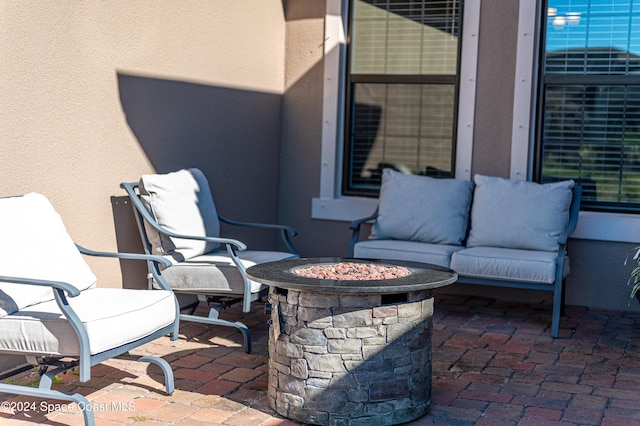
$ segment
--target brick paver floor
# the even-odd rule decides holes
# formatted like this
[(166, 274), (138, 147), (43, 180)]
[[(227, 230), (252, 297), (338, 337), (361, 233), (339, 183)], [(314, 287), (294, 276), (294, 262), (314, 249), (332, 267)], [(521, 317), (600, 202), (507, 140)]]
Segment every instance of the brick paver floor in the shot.
[[(640, 345), (635, 339), (640, 338), (640, 315), (568, 307), (562, 320), (560, 339), (550, 339), (550, 307), (543, 305), (529, 306), (497, 301), (492, 299), (438, 294), (433, 321), (433, 366), (432, 407), (429, 414), (412, 422), (411, 426), (434, 425), (640, 425)], [(243, 353), (240, 334), (233, 329), (183, 322), (179, 340), (159, 339), (135, 351), (134, 355), (153, 354), (163, 356), (174, 368), (176, 392), (171, 396), (164, 395), (161, 374), (155, 366), (126, 357), (106, 362), (94, 368), (90, 382), (80, 383), (74, 373), (63, 374), (54, 389), (82, 393), (92, 402), (98, 426), (197, 426), (214, 425), (261, 426), (287, 426), (300, 424), (283, 418), (270, 409), (266, 398), (267, 382), (267, 318), (260, 303), (246, 316), (235, 307), (225, 311), (225, 316), (244, 321), (252, 331), (253, 352)], [(75, 404), (1, 395), (0, 424), (15, 425), (44, 424), (59, 426), (84, 424)], [(8, 379), (16, 382), (33, 382), (34, 372), (26, 372)]]

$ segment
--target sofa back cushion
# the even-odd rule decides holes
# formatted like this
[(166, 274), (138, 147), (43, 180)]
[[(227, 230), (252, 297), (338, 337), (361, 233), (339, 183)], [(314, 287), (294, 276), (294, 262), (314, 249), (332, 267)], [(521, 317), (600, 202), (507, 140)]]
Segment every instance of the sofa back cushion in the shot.
[[(2, 262), (0, 269), (0, 275), (58, 281), (69, 283), (82, 290), (95, 286), (96, 278), (89, 268), (70, 237), (60, 217), (45, 196), (35, 193), (31, 193), (21, 196), (0, 198), (0, 258)], [(45, 301), (53, 300), (53, 293), (51, 287), (0, 282), (0, 317)]]
[[(215, 206), (207, 179), (199, 169), (185, 169), (167, 174), (151, 174), (142, 176), (139, 183), (139, 188), (141, 200), (158, 224), (169, 231), (179, 234), (203, 237), (220, 237), (220, 227)], [(169, 237), (161, 234), (145, 222), (145, 228), (152, 247), (152, 254), (167, 256), (175, 261), (182, 261), (215, 250), (219, 244), (203, 241)]]
[(473, 182), (454, 179), (437, 179), (425, 176), (407, 175), (386, 168), (383, 172), (380, 192), (378, 217), (372, 229), (372, 238), (414, 241), (436, 244), (460, 245), (465, 238), (473, 188)]
[(558, 247), (558, 238), (564, 231), (568, 221), (574, 183), (572, 180), (545, 184), (477, 175), (473, 178), (476, 185), (471, 212), (471, 227), (467, 243), (468, 247), (484, 246), (547, 251), (556, 251)]

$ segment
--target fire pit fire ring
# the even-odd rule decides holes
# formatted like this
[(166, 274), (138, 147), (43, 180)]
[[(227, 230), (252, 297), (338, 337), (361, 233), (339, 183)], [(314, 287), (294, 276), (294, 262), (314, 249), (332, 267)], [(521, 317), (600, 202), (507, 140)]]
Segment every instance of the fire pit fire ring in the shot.
[[(248, 268), (247, 273), (251, 279), (270, 286), (269, 300), (272, 306), (269, 337), (269, 373), (268, 396), (271, 407), (279, 414), (304, 423), (326, 425), (391, 425), (408, 422), (427, 414), (431, 405), (431, 344), (433, 301), (432, 289), (455, 283), (458, 275), (452, 270), (429, 264), (391, 260), (328, 258), (305, 258), (293, 260), (265, 263)], [(307, 277), (297, 274), (301, 269), (322, 266), (330, 268), (341, 263), (354, 263), (357, 270), (367, 266), (404, 269), (408, 272), (405, 276), (389, 279), (328, 279)]]

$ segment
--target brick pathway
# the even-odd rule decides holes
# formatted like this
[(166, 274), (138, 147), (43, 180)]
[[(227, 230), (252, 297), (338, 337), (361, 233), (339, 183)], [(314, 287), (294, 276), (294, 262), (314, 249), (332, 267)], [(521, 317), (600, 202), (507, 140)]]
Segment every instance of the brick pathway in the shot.
[[(634, 340), (640, 337), (640, 315), (598, 311), (569, 307), (561, 323), (561, 337), (554, 340), (549, 337), (550, 310), (548, 306), (529, 306), (509, 304), (485, 298), (440, 295), (436, 298), (433, 344), (433, 404), (430, 414), (413, 422), (411, 426), (434, 425), (640, 425), (640, 344)], [(161, 376), (155, 366), (126, 359), (111, 360), (94, 368), (91, 382), (79, 383), (75, 374), (62, 375), (55, 389), (82, 393), (99, 411), (95, 413), (97, 426), (168, 426), (238, 425), (245, 426), (299, 425), (277, 415), (269, 408), (265, 397), (267, 385), (267, 319), (260, 304), (252, 312), (244, 316), (235, 308), (225, 312), (225, 316), (244, 320), (253, 332), (253, 352), (246, 355), (241, 349), (241, 335), (232, 329), (185, 322), (181, 327), (181, 338), (174, 343), (165, 337), (136, 351), (135, 355), (154, 354), (163, 356), (174, 368), (176, 390), (172, 397), (164, 396)], [(64, 404), (47, 406), (37, 399), (4, 395), (1, 401), (17, 404), (33, 403), (27, 411), (0, 409), (0, 425), (46, 424), (58, 426), (83, 424), (82, 417), (75, 407)], [(10, 380), (29, 382), (33, 373), (23, 373)]]

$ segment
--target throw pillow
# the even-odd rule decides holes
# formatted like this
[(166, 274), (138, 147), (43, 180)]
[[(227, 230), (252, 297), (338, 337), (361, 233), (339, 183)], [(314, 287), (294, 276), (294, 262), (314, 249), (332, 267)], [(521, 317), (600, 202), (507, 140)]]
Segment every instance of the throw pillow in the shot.
[(476, 185), (471, 213), (471, 229), (467, 243), (468, 247), (484, 246), (551, 251), (558, 250), (558, 238), (564, 230), (568, 221), (574, 183), (572, 180), (546, 184), (477, 175), (473, 178)]
[(469, 210), (472, 196), (473, 182), (454, 179), (439, 179), (423, 176), (403, 174), (386, 168), (383, 172), (379, 203), (379, 214), (373, 228), (373, 238), (415, 241), (436, 244), (459, 245), (465, 240)]

